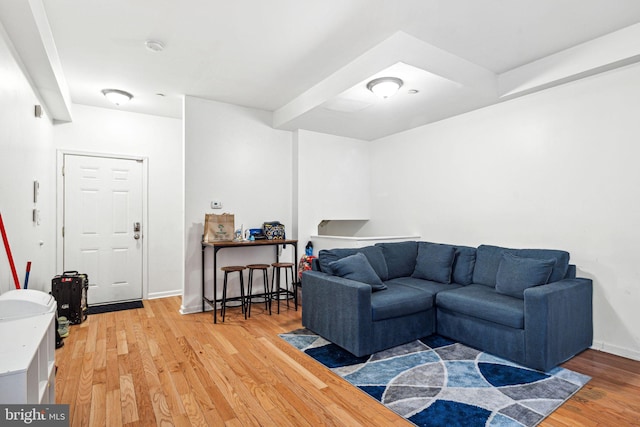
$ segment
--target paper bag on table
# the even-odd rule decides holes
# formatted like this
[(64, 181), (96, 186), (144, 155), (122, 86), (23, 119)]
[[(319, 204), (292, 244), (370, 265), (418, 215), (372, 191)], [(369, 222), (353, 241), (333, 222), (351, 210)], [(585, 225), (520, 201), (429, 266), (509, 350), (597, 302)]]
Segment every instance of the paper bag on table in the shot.
[(211, 243), (211, 242), (233, 240), (235, 229), (234, 214), (223, 213), (225, 214), (205, 214), (204, 233), (204, 242)]

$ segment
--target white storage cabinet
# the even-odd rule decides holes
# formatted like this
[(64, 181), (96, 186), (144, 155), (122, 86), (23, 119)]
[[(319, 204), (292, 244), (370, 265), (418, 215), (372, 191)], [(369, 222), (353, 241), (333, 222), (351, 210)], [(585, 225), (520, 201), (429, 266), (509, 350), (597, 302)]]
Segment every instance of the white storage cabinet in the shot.
[(55, 404), (55, 328), (56, 304), (55, 299), (50, 295), (39, 290), (12, 290), (0, 295), (0, 356), (0, 404)]

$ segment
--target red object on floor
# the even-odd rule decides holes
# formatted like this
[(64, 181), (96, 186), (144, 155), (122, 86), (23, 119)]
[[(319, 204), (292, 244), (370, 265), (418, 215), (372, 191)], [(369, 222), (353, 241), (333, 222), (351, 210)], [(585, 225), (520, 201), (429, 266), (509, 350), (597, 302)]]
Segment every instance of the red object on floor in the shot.
[(0, 213), (0, 228), (5, 248), (10, 265), (16, 289), (20, 289), (20, 285), (14, 262), (6, 233), (5, 227), (2, 219), (2, 215)]

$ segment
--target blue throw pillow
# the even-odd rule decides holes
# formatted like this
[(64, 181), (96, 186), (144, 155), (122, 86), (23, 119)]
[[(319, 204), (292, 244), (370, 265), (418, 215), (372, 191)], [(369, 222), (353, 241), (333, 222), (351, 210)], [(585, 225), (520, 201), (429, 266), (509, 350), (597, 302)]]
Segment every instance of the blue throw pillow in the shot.
[(330, 266), (331, 263), (348, 256), (353, 255), (359, 252), (363, 253), (379, 277), (383, 281), (388, 280), (388, 271), (382, 248), (377, 246), (366, 246), (368, 247), (356, 248), (340, 248), (328, 250), (320, 250), (318, 257), (318, 262), (320, 267), (320, 271), (330, 274), (334, 274)]
[(547, 283), (556, 261), (552, 259), (547, 260), (530, 258), (525, 258), (505, 252), (499, 265), (496, 277), (496, 292), (507, 295), (519, 298), (524, 300), (524, 291), (528, 288), (545, 284)]
[(447, 284), (451, 283), (452, 268), (456, 252), (454, 246), (423, 242), (419, 242), (418, 247), (418, 254), (416, 260), (416, 265), (412, 277)]
[(387, 288), (378, 276), (365, 255), (361, 253), (357, 253), (330, 263), (330, 267), (334, 275), (360, 282), (369, 284), (372, 288), (373, 291), (383, 290)]

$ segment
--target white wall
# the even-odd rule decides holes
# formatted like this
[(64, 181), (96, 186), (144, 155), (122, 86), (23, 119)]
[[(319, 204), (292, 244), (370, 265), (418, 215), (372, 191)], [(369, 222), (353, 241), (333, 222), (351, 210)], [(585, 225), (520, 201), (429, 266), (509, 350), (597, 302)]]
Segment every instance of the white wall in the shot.
[[(247, 228), (260, 228), (265, 221), (279, 221), (285, 224), (287, 236), (294, 239), (292, 215), (292, 132), (276, 130), (271, 127), (272, 118), (269, 112), (186, 96), (184, 108), (185, 157), (185, 241), (186, 249), (184, 290), (181, 311), (185, 313), (201, 310), (201, 243), (205, 213), (234, 213), (236, 228), (243, 224)], [(261, 248), (243, 248), (223, 249), (218, 254), (219, 266), (260, 262), (269, 263), (275, 261), (274, 247)], [(210, 248), (206, 251), (207, 297), (212, 298), (212, 252)], [(227, 291), (230, 296), (240, 294), (235, 273)], [(294, 261), (293, 251), (290, 245), (283, 251), (282, 260)], [(222, 201), (223, 209), (213, 211), (210, 206), (212, 200)], [(218, 292), (221, 296), (222, 274), (218, 274)]]
[(368, 231), (374, 234), (393, 224), (398, 233), (416, 233), (431, 241), (473, 245), (485, 243), (514, 247), (558, 248), (568, 250), (580, 276), (592, 278), (594, 282), (594, 348), (640, 360), (640, 271), (637, 266), (640, 255), (640, 143), (640, 65), (633, 65), (385, 138), (372, 143), (372, 175), (374, 215)]
[[(183, 197), (184, 192), (183, 167), (182, 121), (177, 119), (78, 105), (73, 105), (73, 123), (55, 125), (53, 132), (55, 148), (62, 151), (66, 151), (134, 156), (147, 158), (148, 170), (148, 222), (145, 226), (144, 234), (148, 249), (148, 291), (146, 297), (153, 298), (174, 295), (182, 293), (184, 232)], [(50, 161), (55, 164), (55, 156)]]
[(297, 130), (296, 135), (295, 163), (297, 161), (297, 192), (295, 197), (297, 205), (298, 235), (301, 245), (305, 245), (310, 236), (318, 233), (318, 224), (323, 220), (367, 220), (370, 215), (370, 143), (361, 140), (302, 130)]
[[(33, 262), (29, 283), (29, 288), (49, 291), (55, 263), (54, 253), (55, 195), (54, 164), (51, 160), (55, 158), (51, 134), (52, 130), (51, 121), (46, 117), (34, 118), (34, 105), (40, 104), (33, 91), (14, 59), (3, 37), (0, 35), (0, 212), (3, 218), (21, 286), (23, 286), (27, 261)], [(4, 246), (0, 244), (0, 294), (15, 287)], [(33, 202), (33, 180), (40, 181), (40, 193), (38, 203)], [(32, 222), (32, 210), (35, 206), (41, 211), (41, 222), (38, 226)]]

